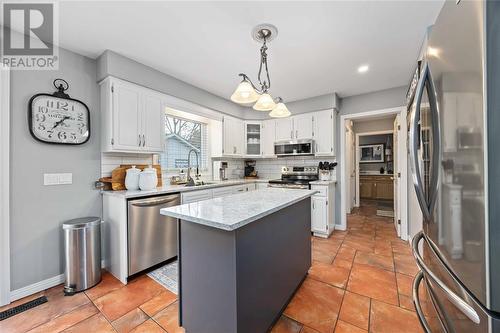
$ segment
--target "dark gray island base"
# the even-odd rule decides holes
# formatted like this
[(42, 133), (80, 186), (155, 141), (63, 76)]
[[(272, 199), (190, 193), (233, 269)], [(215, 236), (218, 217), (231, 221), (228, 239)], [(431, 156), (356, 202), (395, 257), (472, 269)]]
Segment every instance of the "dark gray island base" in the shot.
[(310, 196), (288, 206), (231, 231), (186, 221), (181, 219), (179, 225), (179, 273), (180, 325), (184, 327), (187, 333), (252, 333), (267, 332), (278, 318), (305, 277), (311, 265), (311, 238), (310, 229), (311, 223)]

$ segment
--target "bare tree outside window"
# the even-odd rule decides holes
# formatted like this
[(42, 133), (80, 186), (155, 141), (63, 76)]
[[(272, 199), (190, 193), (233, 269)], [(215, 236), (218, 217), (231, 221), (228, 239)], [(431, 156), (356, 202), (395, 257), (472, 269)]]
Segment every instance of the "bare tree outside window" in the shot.
[(166, 134), (175, 134), (179, 136), (189, 142), (197, 148), (201, 149), (201, 129), (202, 125), (201, 123), (168, 116), (166, 118)]
[[(206, 168), (206, 147), (207, 135), (206, 124), (199, 122), (181, 118), (166, 115), (165, 120), (166, 137), (165, 152), (161, 154), (161, 162), (162, 168), (170, 170), (187, 168), (187, 158), (189, 150), (194, 149), (198, 152), (200, 159), (200, 164), (201, 168)], [(196, 162), (193, 154), (191, 163), (194, 165)]]

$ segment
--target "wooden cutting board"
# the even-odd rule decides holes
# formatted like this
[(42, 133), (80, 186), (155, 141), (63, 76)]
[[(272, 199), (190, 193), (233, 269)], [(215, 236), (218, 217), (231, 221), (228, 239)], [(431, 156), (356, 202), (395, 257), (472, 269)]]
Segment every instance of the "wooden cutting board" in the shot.
[[(133, 165), (124, 164), (116, 168), (112, 172), (111, 177), (103, 178), (100, 180), (106, 182), (110, 182), (112, 190), (117, 191), (126, 190), (125, 184), (126, 170), (132, 167)], [(156, 169), (158, 178), (158, 186), (162, 186), (162, 182), (161, 167), (160, 165), (153, 165), (152, 167)], [(142, 170), (148, 167), (148, 165), (135, 165), (138, 169)]]

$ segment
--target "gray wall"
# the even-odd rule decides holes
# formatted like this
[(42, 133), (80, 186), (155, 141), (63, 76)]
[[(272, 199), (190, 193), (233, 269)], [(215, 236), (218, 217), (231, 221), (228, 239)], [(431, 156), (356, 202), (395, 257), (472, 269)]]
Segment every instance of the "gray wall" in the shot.
[(97, 60), (97, 80), (100, 81), (109, 75), (141, 85), (184, 100), (227, 114), (241, 118), (244, 118), (245, 109), (234, 103), (194, 86), (147, 66), (107, 49)]
[[(59, 71), (11, 71), (11, 142), (10, 146), (11, 162), (11, 192), (10, 196), (11, 212), (10, 230), (11, 258), (11, 290), (15, 290), (40, 281), (64, 273), (61, 223), (68, 219), (85, 216), (101, 216), (101, 199), (98, 191), (92, 188), (93, 182), (100, 176), (100, 152), (99, 101), (96, 79), (96, 61), (63, 49), (59, 50)], [(27, 113), (28, 101), (32, 95), (42, 92), (51, 93), (55, 90), (51, 82), (56, 78), (63, 78), (70, 84), (69, 95), (86, 103), (91, 113), (91, 128), (92, 132), (90, 141), (80, 146), (49, 145), (41, 143), (32, 138), (29, 132), (27, 122)], [(73, 172), (73, 185), (43, 186), (43, 173)]]
[[(335, 93), (331, 93), (310, 98), (302, 100), (291, 102), (284, 101), (286, 105), (292, 115), (309, 112), (331, 109), (335, 107), (339, 108), (339, 100)], [(269, 119), (268, 112), (260, 112), (256, 111), (251, 108), (245, 108), (245, 112), (244, 115), (245, 119), (259, 120), (260, 119)]]

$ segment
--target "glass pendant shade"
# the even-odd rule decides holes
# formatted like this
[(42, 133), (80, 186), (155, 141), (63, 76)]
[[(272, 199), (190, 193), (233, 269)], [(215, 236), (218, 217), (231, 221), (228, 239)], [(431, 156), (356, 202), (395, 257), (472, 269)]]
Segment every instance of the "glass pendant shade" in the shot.
[(276, 106), (269, 114), (269, 116), (276, 118), (280, 118), (289, 117), (291, 114), (284, 103), (280, 102), (276, 105)]
[(241, 82), (240, 83), (230, 98), (233, 102), (240, 104), (250, 104), (255, 102), (259, 99), (259, 95), (248, 81), (245, 80)]
[(254, 110), (261, 111), (269, 111), (273, 110), (276, 106), (276, 104), (271, 96), (267, 93), (263, 93), (259, 98), (253, 107)]

